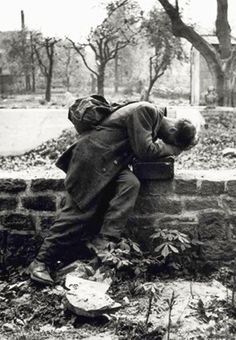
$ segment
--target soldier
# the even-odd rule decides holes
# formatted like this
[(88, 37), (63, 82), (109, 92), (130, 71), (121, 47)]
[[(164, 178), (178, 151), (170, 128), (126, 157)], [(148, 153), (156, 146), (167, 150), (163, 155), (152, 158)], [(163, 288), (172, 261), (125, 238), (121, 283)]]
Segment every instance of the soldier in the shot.
[(140, 182), (129, 167), (134, 157), (146, 161), (154, 161), (165, 156), (177, 156), (184, 150), (191, 148), (196, 142), (196, 129), (192, 123), (185, 119), (174, 120), (165, 116), (165, 110), (147, 102), (135, 102), (119, 108), (94, 129), (81, 134), (77, 142), (68, 149), (59, 159), (56, 164), (61, 169), (66, 172), (65, 184), (66, 192), (66, 203), (61, 212), (59, 217), (52, 226), (40, 249), (36, 258), (31, 264), (29, 268), (31, 279), (48, 284), (53, 284), (53, 280), (50, 274), (50, 270), (55, 263), (64, 257), (69, 256), (75, 247), (79, 251), (86, 242), (91, 241), (97, 248), (106, 246), (106, 241), (118, 241), (136, 202), (140, 186)]

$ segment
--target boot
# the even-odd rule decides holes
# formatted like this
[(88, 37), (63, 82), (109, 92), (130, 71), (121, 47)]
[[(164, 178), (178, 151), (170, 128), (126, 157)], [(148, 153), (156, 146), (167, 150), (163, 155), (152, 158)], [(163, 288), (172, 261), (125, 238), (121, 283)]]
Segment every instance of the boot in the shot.
[(53, 285), (54, 283), (54, 281), (51, 276), (46, 267), (45, 263), (41, 262), (37, 260), (34, 260), (30, 265), (28, 269), (28, 271), (32, 280), (35, 281), (48, 285)]

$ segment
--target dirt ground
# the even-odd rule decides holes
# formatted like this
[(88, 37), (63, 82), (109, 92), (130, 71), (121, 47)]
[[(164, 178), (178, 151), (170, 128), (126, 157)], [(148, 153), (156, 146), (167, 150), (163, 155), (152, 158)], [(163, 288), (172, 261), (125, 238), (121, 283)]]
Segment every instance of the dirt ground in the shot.
[[(176, 277), (171, 278), (166, 275), (154, 278), (150, 281), (136, 278), (113, 281), (108, 293), (113, 300), (122, 306), (116, 310), (104, 312), (95, 317), (80, 316), (70, 310), (67, 298), (68, 289), (65, 285), (65, 277), (61, 277), (54, 287), (45, 287), (30, 281), (26, 272), (23, 270), (12, 275), (8, 281), (0, 281), (0, 340), (73, 340), (77, 339), (94, 340), (202, 340), (214, 339), (235, 340), (236, 328), (236, 310), (231, 289), (221, 283), (222, 275), (216, 273), (201, 280), (185, 279)], [(143, 285), (156, 290), (150, 301), (150, 290), (139, 290)], [(90, 276), (85, 279), (93, 280), (95, 276)], [(77, 275), (74, 271), (69, 275)]]

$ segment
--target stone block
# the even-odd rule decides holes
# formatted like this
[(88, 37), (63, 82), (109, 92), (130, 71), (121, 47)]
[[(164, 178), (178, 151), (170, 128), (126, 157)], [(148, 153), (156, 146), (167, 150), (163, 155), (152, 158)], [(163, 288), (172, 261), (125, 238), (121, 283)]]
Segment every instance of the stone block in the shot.
[(201, 253), (204, 259), (205, 259), (210, 262), (215, 262), (219, 263), (228, 262), (234, 259), (235, 255), (236, 241), (232, 242), (224, 241), (218, 238), (213, 241), (214, 240), (205, 240), (202, 246), (201, 247)]
[(188, 211), (195, 211), (212, 208), (212, 209), (216, 209), (219, 208), (219, 203), (217, 199), (213, 197), (209, 198), (189, 198), (184, 200), (184, 208)]
[(7, 252), (8, 256), (6, 259), (6, 264), (10, 266), (28, 266), (35, 257), (38, 252), (39, 248), (42, 243), (42, 239), (40, 235), (9, 233), (7, 237)]
[(43, 231), (48, 231), (50, 227), (51, 227), (54, 222), (56, 218), (56, 216), (54, 215), (50, 216), (41, 216), (40, 219), (40, 229)]
[(31, 190), (34, 192), (44, 191), (48, 190), (59, 191), (64, 191), (65, 189), (64, 184), (64, 180), (62, 179), (35, 179), (31, 181)]
[(25, 209), (30, 209), (38, 211), (56, 211), (56, 200), (55, 196), (51, 195), (40, 195), (36, 196), (22, 197), (22, 204)]
[(180, 201), (178, 200), (167, 197), (163, 197), (153, 196), (151, 197), (139, 197), (136, 203), (134, 211), (138, 214), (153, 214), (162, 213), (175, 214), (179, 214), (182, 210), (182, 206)]
[(0, 192), (15, 193), (17, 193), (25, 190), (27, 186), (26, 182), (24, 180), (18, 179), (1, 179), (0, 182)]
[(224, 198), (223, 200), (223, 204), (225, 204), (230, 210), (235, 211), (236, 211), (236, 199), (234, 198), (226, 197), (228, 198)]
[(198, 223), (194, 217), (177, 216), (173, 217), (169, 216), (165, 216), (165, 217), (160, 218), (156, 224), (158, 226), (156, 230), (161, 229), (173, 229), (186, 234), (187, 235), (192, 239), (193, 238), (197, 239), (198, 237)]
[(193, 179), (193, 180), (176, 179), (175, 182), (175, 193), (183, 195), (193, 195), (197, 193), (197, 181)]
[(224, 192), (224, 182), (213, 181), (203, 180), (201, 183), (201, 187), (199, 191), (200, 194), (205, 196), (218, 195), (223, 194)]
[(173, 180), (160, 180), (158, 181), (142, 180), (141, 183), (140, 193), (139, 194), (143, 196), (152, 195), (170, 195), (172, 192), (173, 194)]
[(35, 222), (32, 216), (22, 213), (6, 213), (0, 217), (1, 218), (1, 222), (4, 227), (11, 229), (20, 230), (24, 230), (28, 231), (36, 229), (35, 228)]
[(127, 225), (124, 231), (125, 236), (126, 236), (137, 242), (141, 245), (142, 249), (149, 250), (151, 246), (151, 242), (150, 235), (154, 233), (156, 217), (146, 216), (134, 216), (130, 218), (129, 219)]
[(11, 210), (16, 209), (17, 205), (17, 198), (15, 197), (0, 197), (0, 210)]
[(233, 238), (236, 238), (236, 214), (234, 213), (235, 214), (231, 214), (229, 217), (229, 223), (231, 227), (231, 233)]
[(199, 219), (199, 231), (200, 237), (202, 241), (209, 240), (214, 240), (225, 240), (227, 239), (228, 221), (223, 211), (215, 210), (213, 211), (207, 211), (199, 213), (198, 217)]
[(230, 180), (232, 181), (228, 181), (227, 184), (227, 191), (230, 196), (236, 197), (236, 180)]

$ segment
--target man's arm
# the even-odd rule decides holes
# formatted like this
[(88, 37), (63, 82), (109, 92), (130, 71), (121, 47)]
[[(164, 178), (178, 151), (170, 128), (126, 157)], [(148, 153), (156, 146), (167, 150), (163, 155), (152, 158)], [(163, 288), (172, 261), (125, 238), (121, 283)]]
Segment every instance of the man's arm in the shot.
[(161, 116), (152, 104), (147, 103), (143, 104), (141, 103), (128, 118), (127, 123), (128, 134), (131, 146), (135, 154), (139, 159), (146, 160), (155, 160), (161, 157), (166, 156), (178, 155), (182, 150), (179, 148), (165, 143), (161, 140), (153, 141), (153, 130), (160, 125)]

